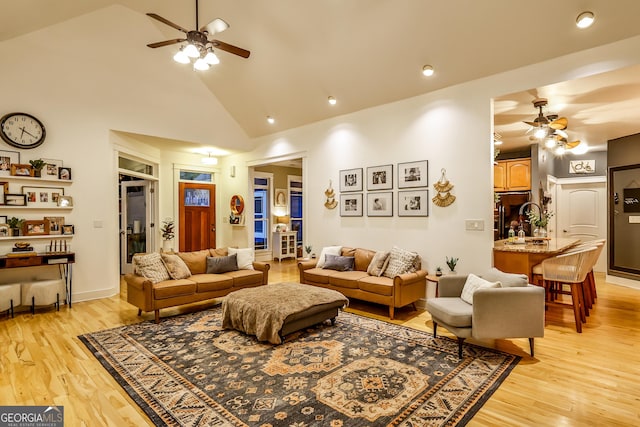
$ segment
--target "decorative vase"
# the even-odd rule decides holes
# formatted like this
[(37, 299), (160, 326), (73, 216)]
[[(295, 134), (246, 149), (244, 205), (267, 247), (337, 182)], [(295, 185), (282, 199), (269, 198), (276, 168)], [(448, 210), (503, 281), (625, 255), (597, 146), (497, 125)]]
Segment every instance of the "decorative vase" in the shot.
[(162, 245), (163, 252), (172, 252), (173, 250), (173, 240), (163, 240), (163, 247)]
[(41, 177), (41, 169), (34, 169), (33, 172), (34, 175), (32, 176), (39, 178)]
[(547, 236), (547, 231), (545, 227), (538, 227), (534, 229), (533, 233), (533, 237), (542, 238), (546, 238)]

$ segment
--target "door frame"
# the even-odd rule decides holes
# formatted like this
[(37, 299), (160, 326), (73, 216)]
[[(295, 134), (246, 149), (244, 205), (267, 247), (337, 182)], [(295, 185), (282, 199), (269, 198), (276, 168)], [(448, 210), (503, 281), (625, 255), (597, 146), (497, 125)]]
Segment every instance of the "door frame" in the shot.
[[(121, 197), (120, 212), (121, 216), (120, 243), (120, 274), (133, 273), (133, 264), (127, 261), (127, 243), (128, 227), (125, 225), (128, 224), (127, 217), (127, 203), (126, 191), (121, 191), (127, 187), (145, 187), (145, 247), (147, 251), (155, 247), (156, 240), (154, 215), (156, 210), (153, 196), (155, 192), (155, 182), (147, 179), (140, 179), (142, 180), (120, 182)], [(127, 175), (122, 172), (121, 175)]]

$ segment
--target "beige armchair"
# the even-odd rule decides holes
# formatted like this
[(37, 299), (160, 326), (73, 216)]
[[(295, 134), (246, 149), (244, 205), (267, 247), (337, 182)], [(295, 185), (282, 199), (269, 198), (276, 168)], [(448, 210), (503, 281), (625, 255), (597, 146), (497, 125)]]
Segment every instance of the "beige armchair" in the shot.
[[(473, 305), (469, 304), (460, 298), (467, 276), (455, 275), (446, 275), (439, 279), (439, 297), (427, 299), (426, 309), (431, 315), (433, 322), (433, 335), (436, 336), (438, 324), (457, 336), (458, 342), (458, 356), (462, 358), (462, 346), (465, 339), (471, 337), (479, 339), (492, 338), (529, 338), (531, 356), (534, 356), (534, 337), (544, 337), (545, 307), (545, 293), (544, 288), (528, 284), (525, 275), (520, 283), (512, 282), (506, 287), (477, 289), (473, 295)], [(499, 281), (502, 274), (503, 287), (507, 285), (505, 278), (519, 275), (510, 275), (494, 269), (491, 277), (482, 276), (491, 281)]]

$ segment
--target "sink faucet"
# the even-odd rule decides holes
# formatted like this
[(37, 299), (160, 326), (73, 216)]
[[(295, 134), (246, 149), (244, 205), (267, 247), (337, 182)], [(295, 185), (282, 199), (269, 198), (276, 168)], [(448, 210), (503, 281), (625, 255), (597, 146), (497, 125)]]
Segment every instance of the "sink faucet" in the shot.
[(520, 206), (519, 213), (520, 223), (522, 226), (522, 216), (524, 212), (524, 208), (529, 205), (532, 205), (538, 208), (539, 216), (542, 216), (542, 211), (541, 207), (537, 204), (533, 202), (527, 202)]

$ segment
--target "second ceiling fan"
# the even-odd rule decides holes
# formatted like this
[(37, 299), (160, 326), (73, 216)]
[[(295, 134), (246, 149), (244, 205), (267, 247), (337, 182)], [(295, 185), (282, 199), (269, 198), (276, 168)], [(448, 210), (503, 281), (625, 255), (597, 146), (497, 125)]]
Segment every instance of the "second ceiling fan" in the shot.
[[(250, 57), (250, 51), (221, 41), (216, 39), (209, 39), (209, 37), (226, 30), (230, 27), (223, 19), (217, 18), (200, 28), (195, 30), (188, 30), (154, 13), (147, 13), (147, 15), (167, 25), (184, 33), (185, 38), (178, 38), (147, 44), (149, 48), (157, 48), (180, 43), (187, 42), (173, 58), (178, 62), (185, 63), (189, 63), (191, 58), (195, 59), (194, 68), (201, 70), (210, 68), (208, 66), (220, 63), (212, 48), (215, 48), (245, 58)], [(196, 28), (199, 28), (198, 5), (198, 0), (196, 0)]]
[(560, 117), (556, 114), (550, 114), (546, 116), (543, 113), (543, 107), (547, 106), (548, 102), (547, 98), (537, 98), (532, 101), (535, 108), (538, 108), (539, 112), (538, 116), (532, 121), (523, 121), (531, 127), (528, 131), (534, 130), (534, 139), (545, 140), (545, 147), (551, 149), (555, 149), (556, 154), (561, 154), (568, 150), (576, 147), (580, 144), (579, 140), (568, 143), (568, 133), (565, 131), (568, 126), (568, 119), (565, 117)]

